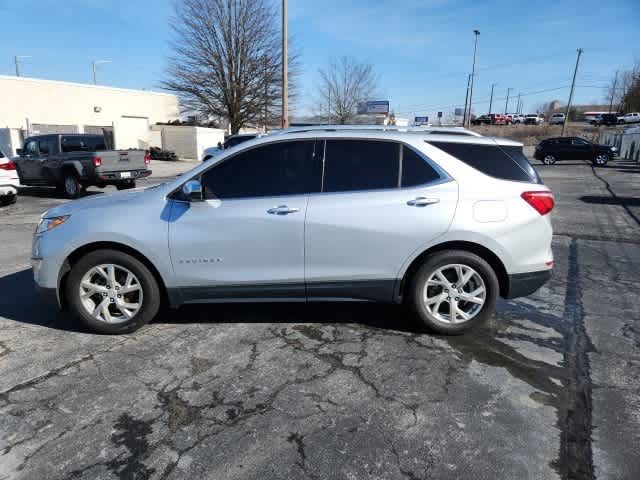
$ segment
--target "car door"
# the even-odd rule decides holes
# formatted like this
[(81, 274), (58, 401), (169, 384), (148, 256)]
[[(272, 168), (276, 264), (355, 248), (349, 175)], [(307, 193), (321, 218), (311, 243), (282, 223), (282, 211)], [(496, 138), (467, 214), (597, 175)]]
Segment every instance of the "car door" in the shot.
[(572, 158), (571, 150), (572, 146), (570, 138), (564, 137), (562, 138), (558, 138), (555, 143), (554, 147), (558, 160), (567, 160)]
[(304, 299), (304, 223), (309, 192), (320, 190), (320, 171), (314, 168), (314, 140), (275, 142), (254, 147), (217, 162), (200, 176), (204, 201), (187, 203), (179, 200), (172, 200), (169, 225), (169, 246), (176, 284), (181, 290), (184, 302), (242, 298), (277, 298)]
[(575, 137), (571, 137), (571, 158), (579, 160), (592, 160), (594, 157), (594, 150), (593, 145), (589, 142), (581, 138)]
[(16, 163), (21, 181), (26, 181), (39, 180), (35, 176), (36, 166), (40, 153), (39, 154), (38, 138), (27, 139), (22, 150), (22, 154)]
[(53, 180), (47, 171), (50, 166), (48, 164), (51, 154), (55, 152), (52, 147), (53, 140), (52, 137), (42, 137), (38, 139), (38, 157), (33, 161), (32, 166), (33, 170), (32, 171), (33, 178), (41, 179), (42, 181)]
[(305, 274), (308, 298), (352, 298), (378, 300), (391, 300), (396, 277), (404, 262), (416, 251), (447, 230), (453, 216), (457, 200), (457, 185), (427, 159), (409, 147), (390, 141), (327, 139), (323, 151), (323, 182), (321, 194), (310, 195), (307, 211), (305, 234)]

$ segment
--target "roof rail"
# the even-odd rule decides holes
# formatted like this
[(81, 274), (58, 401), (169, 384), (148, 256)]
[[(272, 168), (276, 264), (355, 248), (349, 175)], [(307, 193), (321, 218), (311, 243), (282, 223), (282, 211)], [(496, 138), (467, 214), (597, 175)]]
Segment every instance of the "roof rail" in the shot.
[(387, 132), (419, 133), (474, 136), (478, 137), (483, 136), (475, 132), (458, 126), (403, 126), (381, 125), (333, 125), (327, 124), (325, 125), (316, 125), (310, 126), (292, 127), (272, 132), (272, 134), (281, 134), (311, 132), (315, 131), (334, 132), (346, 131)]

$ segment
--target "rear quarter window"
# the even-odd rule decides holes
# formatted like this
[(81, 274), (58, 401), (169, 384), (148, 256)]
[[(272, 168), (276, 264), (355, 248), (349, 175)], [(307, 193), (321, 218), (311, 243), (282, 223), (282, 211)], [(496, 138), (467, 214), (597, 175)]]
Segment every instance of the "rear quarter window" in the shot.
[(429, 142), (430, 144), (451, 155), (482, 173), (498, 179), (534, 183), (542, 183), (538, 174), (524, 154), (521, 146), (511, 146), (476, 144), (445, 142)]

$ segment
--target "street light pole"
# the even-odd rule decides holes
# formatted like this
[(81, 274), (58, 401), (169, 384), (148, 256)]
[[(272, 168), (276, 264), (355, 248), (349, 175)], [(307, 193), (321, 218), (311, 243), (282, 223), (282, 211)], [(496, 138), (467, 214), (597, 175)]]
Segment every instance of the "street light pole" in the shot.
[(282, 64), (283, 72), (282, 79), (283, 83), (282, 88), (282, 128), (288, 128), (288, 119), (289, 115), (288, 108), (288, 31), (287, 20), (288, 0), (282, 0)]
[(96, 77), (97, 71), (97, 65), (101, 64), (110, 63), (111, 63), (111, 60), (94, 60), (92, 61), (93, 81), (93, 85), (97, 84), (97, 75)]
[(20, 77), (19, 63), (20, 59), (32, 58), (30, 57), (32, 56), (22, 55), (15, 55), (14, 58), (15, 67), (15, 71), (16, 77)]
[(510, 91), (514, 88), (508, 88), (507, 90), (507, 94), (506, 98), (504, 114), (506, 115), (507, 114), (509, 98)]
[(465, 102), (464, 109), (462, 126), (464, 127), (466, 125), (467, 119), (467, 112), (469, 97), (469, 93), (471, 78), (471, 74), (468, 74), (468, 79), (466, 91)]
[(480, 34), (480, 30), (474, 30), (475, 39), (474, 46), (473, 60), (471, 77), (471, 81), (469, 95), (469, 113), (467, 117), (467, 127), (470, 127), (471, 119), (472, 103), (473, 89), (475, 77), (475, 73), (476, 55), (477, 50), (478, 38)]
[(497, 84), (497, 82), (495, 83), (493, 83), (491, 87), (491, 92), (489, 110), (488, 115), (491, 115), (492, 105), (493, 96), (494, 92), (494, 88)]

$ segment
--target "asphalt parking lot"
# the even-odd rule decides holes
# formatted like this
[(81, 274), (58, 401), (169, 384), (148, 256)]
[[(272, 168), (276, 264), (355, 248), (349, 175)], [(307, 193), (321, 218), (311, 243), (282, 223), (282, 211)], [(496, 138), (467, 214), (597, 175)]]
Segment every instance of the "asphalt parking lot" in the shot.
[[(28, 264), (32, 231), (40, 213), (63, 200), (42, 189), (25, 189), (15, 205), (0, 210), (0, 479), (114, 479), (206, 478), (217, 479), (422, 479), (465, 478), (476, 479), (640, 479), (640, 221), (640, 164), (618, 161), (598, 170), (576, 160), (538, 169), (556, 196), (554, 249), (556, 264), (552, 281), (529, 298), (500, 302), (495, 317), (482, 330), (457, 338), (438, 337), (418, 330), (402, 307), (370, 304), (263, 304), (190, 307), (167, 313), (146, 328), (129, 336), (101, 336), (83, 332), (65, 315), (47, 307), (36, 297)], [(160, 176), (175, 174), (168, 166)]]

